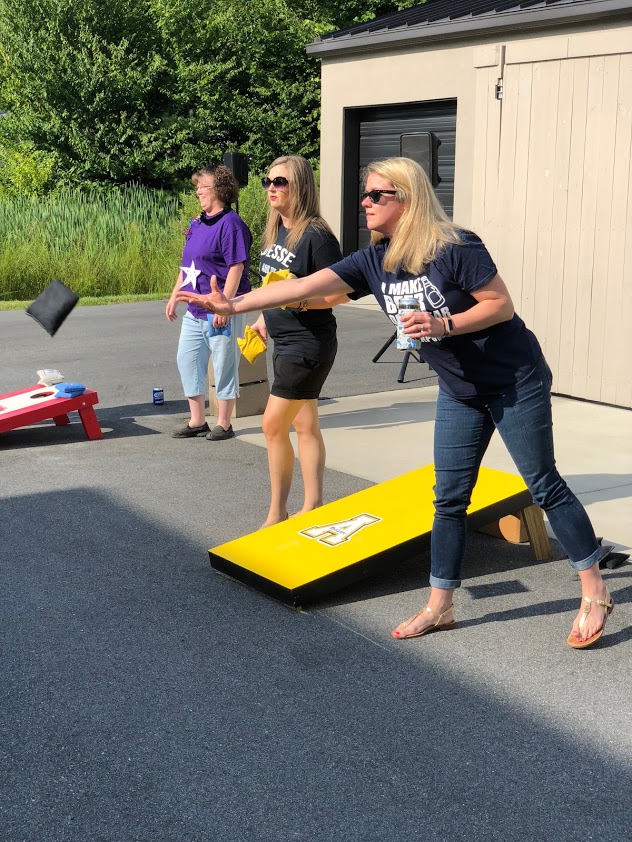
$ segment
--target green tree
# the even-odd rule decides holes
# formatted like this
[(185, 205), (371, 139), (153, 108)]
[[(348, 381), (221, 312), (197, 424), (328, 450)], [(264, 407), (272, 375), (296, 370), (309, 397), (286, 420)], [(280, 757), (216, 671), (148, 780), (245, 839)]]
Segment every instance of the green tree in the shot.
[(180, 155), (184, 144), (195, 137), (194, 126), (170, 107), (174, 78), (169, 62), (162, 57), (162, 42), (148, 15), (146, 3), (135, 0), (113, 4), (98, 0), (27, 0), (22, 4), (0, 0), (0, 53), (4, 66), (1, 76), (2, 95), (8, 114), (0, 122), (0, 145), (8, 147), (27, 142), (39, 150), (56, 155), (59, 178), (70, 183), (141, 180), (151, 184), (168, 181), (174, 168), (169, 154)]
[(0, 0), (0, 101), (8, 113), (0, 119), (0, 162), (23, 148), (42, 157), (35, 160), (54, 167), (48, 177), (67, 184), (140, 182), (149, 185), (175, 187), (202, 163), (234, 148), (249, 153), (252, 168), (263, 168), (273, 157), (285, 152), (300, 153), (313, 160), (318, 158), (320, 62), (307, 56), (304, 47), (318, 35), (397, 8), (396, 3), (319, 0), (195, 0), (22, 0)]

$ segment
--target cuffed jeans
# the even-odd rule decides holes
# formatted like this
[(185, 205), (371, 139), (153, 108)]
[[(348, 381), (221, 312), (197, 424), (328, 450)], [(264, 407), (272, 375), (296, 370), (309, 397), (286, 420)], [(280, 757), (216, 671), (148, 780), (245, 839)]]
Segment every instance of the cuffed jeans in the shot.
[(239, 396), (238, 370), (240, 358), (240, 352), (237, 342), (237, 337), (243, 337), (246, 314), (230, 316), (231, 336), (220, 335), (208, 337), (209, 323), (207, 319), (197, 319), (188, 310), (183, 317), (177, 356), (177, 363), (185, 396), (191, 398), (206, 394), (209, 359), (212, 357), (216, 395), (217, 400), (230, 400)]
[(467, 401), (459, 401), (440, 390), (437, 403), (434, 442), (434, 458), (436, 475), (435, 496), (435, 514), (431, 539), (431, 586), (443, 589), (459, 588), (461, 581), (461, 568), (466, 546), (466, 513), (482, 459), (493, 433), (497, 429), (537, 505), (545, 511), (555, 534), (576, 571), (586, 570), (599, 561), (603, 554), (586, 511), (556, 469), (553, 443), (551, 401), (551, 372), (543, 357), (530, 376), (501, 395)]

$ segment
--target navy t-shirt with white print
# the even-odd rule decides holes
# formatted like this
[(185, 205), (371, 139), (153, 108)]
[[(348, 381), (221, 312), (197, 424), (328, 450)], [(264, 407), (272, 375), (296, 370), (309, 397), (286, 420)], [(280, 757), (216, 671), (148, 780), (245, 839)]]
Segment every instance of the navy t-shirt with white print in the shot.
[[(386, 314), (396, 324), (400, 298), (413, 296), (419, 300), (421, 308), (438, 318), (465, 312), (478, 303), (472, 294), (492, 280), (498, 274), (495, 264), (479, 237), (469, 231), (459, 231), (461, 244), (446, 244), (433, 261), (417, 275), (400, 270), (391, 274), (382, 268), (388, 244), (388, 239), (357, 252), (329, 268), (355, 291), (349, 296), (356, 299), (372, 293)], [(454, 397), (464, 400), (501, 393), (530, 375), (542, 354), (538, 341), (517, 314), (512, 319), (474, 332), (439, 339), (422, 338), (421, 355), (438, 375), (440, 388)]]

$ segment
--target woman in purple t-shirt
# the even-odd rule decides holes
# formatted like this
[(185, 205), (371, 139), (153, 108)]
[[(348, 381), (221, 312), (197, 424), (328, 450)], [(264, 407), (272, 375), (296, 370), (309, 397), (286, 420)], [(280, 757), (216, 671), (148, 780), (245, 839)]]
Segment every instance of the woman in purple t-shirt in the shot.
[[(190, 420), (172, 432), (174, 438), (186, 438), (204, 435), (212, 442), (234, 437), (231, 418), (239, 391), (238, 369), (240, 356), (237, 338), (243, 336), (246, 315), (231, 316), (211, 315), (197, 303), (190, 303), (183, 319), (178, 349), (177, 360), (185, 395), (189, 400)], [(177, 293), (182, 290), (203, 294), (210, 292), (210, 277), (216, 276), (218, 285), (229, 297), (247, 292), (252, 288), (248, 280), (249, 254), (252, 239), (248, 227), (230, 206), (238, 197), (239, 186), (232, 172), (224, 165), (209, 165), (192, 176), (202, 211), (199, 217), (193, 219), (187, 232), (180, 271), (165, 311), (169, 321), (176, 321)], [(212, 358), (218, 411), (217, 424), (211, 431), (205, 419), (205, 399), (209, 358)]]

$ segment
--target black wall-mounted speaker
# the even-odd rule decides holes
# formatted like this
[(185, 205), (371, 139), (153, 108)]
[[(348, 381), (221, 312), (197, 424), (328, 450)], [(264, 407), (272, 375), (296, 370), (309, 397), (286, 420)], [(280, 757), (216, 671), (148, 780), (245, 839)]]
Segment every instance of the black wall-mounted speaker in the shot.
[(248, 159), (245, 154), (237, 152), (225, 152), (223, 159), (224, 165), (230, 169), (234, 175), (240, 187), (246, 187), (248, 183)]
[(420, 132), (400, 135), (400, 156), (413, 159), (424, 169), (430, 180), (433, 187), (437, 187), (441, 180), (438, 173), (438, 148), (442, 143), (433, 132)]

